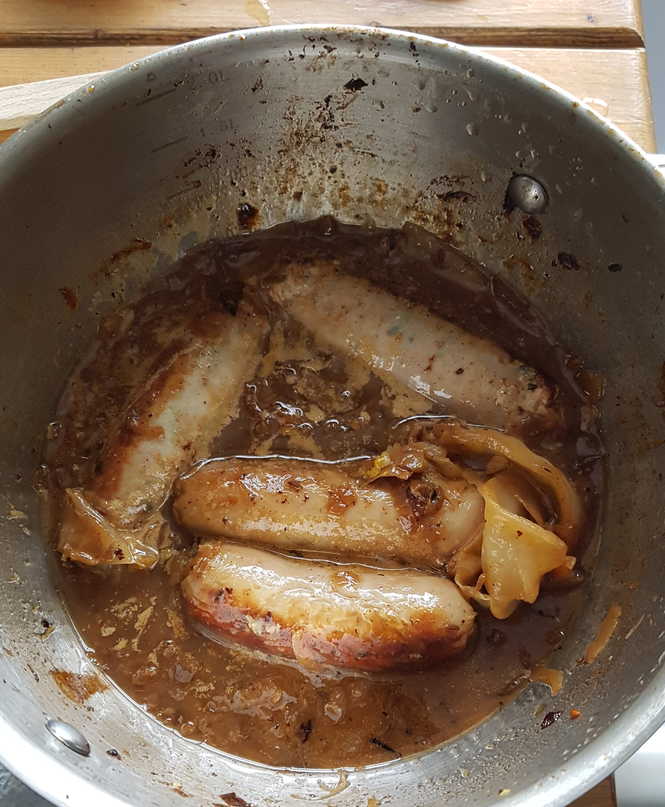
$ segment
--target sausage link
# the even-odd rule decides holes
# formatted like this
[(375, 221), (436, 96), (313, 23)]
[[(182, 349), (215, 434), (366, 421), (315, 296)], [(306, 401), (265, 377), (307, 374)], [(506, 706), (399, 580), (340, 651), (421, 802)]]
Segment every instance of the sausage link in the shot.
[(363, 279), (339, 272), (334, 264), (322, 262), (315, 265), (291, 265), (285, 277), (269, 286), (267, 292), (270, 298), (313, 333), (321, 342), (341, 352), (361, 359), (388, 384), (405, 386), (444, 406), (447, 412), (471, 421), (518, 431), (551, 427), (558, 423), (558, 414), (552, 406), (551, 391), (541, 375), (510, 356), (502, 349), (488, 340), (478, 337), (435, 315), (422, 306), (398, 298)]
[(216, 541), (201, 544), (191, 571), (181, 585), (191, 617), (205, 627), (207, 634), (275, 655), (294, 659), (305, 666), (331, 665), (343, 669), (374, 671), (434, 664), (457, 654), (465, 648), (474, 628), (475, 613), (454, 584), (446, 578), (410, 570), (391, 570), (298, 559), (258, 549)]
[(482, 526), (483, 502), (475, 487), (462, 480), (437, 479), (435, 483), (390, 479), (368, 484), (356, 479), (339, 466), (294, 459), (231, 459), (208, 462), (176, 483), (173, 510), (176, 520), (196, 535), (222, 537), (270, 545), (280, 549), (296, 549), (356, 556), (377, 556), (417, 566), (439, 567)]
[(98, 470), (83, 488), (68, 488), (65, 493), (57, 547), (65, 558), (89, 565), (114, 563), (152, 566), (157, 560), (157, 548), (150, 536), (157, 536), (158, 510), (168, 495), (173, 478), (194, 460), (207, 453), (210, 439), (236, 412), (243, 383), (252, 375), (259, 361), (261, 341), (267, 330), (267, 321), (242, 304), (235, 317), (221, 311), (210, 313), (198, 324), (198, 333), (192, 333), (185, 349), (157, 370), (142, 389), (136, 390), (134, 400), (123, 415), (100, 461)]

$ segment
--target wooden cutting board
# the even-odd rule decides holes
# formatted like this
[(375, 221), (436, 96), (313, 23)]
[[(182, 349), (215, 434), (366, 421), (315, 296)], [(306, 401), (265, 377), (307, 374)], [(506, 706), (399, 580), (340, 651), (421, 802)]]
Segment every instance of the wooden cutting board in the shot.
[[(648, 151), (655, 150), (645, 55), (643, 48), (627, 49), (517, 48), (497, 47), (479, 49), (542, 75), (577, 96), (586, 99), (600, 112), (608, 116), (632, 138)], [(94, 81), (104, 71), (118, 67), (159, 50), (160, 46), (101, 46), (73, 48), (58, 47), (0, 48), (0, 142), (69, 92)], [(27, 84), (18, 83), (26, 74), (38, 81)]]
[(403, 28), (475, 44), (494, 44), (569, 47), (639, 47), (642, 43), (642, 26), (638, 1), (633, 0), (337, 0), (332, 3), (318, 0), (205, 0), (71, 0), (0, 0), (0, 45), (45, 44), (162, 44), (178, 42), (213, 33), (268, 24), (311, 23), (369, 24)]

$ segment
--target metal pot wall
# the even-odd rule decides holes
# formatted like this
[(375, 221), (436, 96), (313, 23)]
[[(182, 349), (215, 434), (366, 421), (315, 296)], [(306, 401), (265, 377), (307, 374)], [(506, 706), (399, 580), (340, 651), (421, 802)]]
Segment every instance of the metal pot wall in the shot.
[[(2, 236), (0, 470), (0, 758), (32, 787), (59, 805), (183, 805), (179, 787), (201, 806), (221, 802), (220, 794), (234, 793), (251, 805), (298, 805), (315, 798), (343, 807), (365, 805), (564, 805), (620, 763), (665, 717), (664, 501), (665, 427), (663, 412), (665, 202), (662, 181), (638, 149), (594, 113), (539, 79), (462, 47), (398, 32), (355, 28), (285, 27), (230, 34), (174, 48), (117, 71), (66, 99), (0, 149), (0, 232)], [(460, 738), (423, 755), (361, 770), (314, 772), (276, 770), (232, 758), (179, 737), (150, 718), (113, 686), (80, 706), (64, 698), (49, 673), (54, 667), (81, 672), (93, 669), (54, 589), (32, 479), (64, 380), (93, 337), (100, 316), (198, 239), (237, 232), (236, 209), (244, 201), (259, 209), (259, 226), (331, 213), (343, 220), (394, 226), (410, 220), (453, 238), (462, 249), (527, 294), (555, 325), (561, 340), (606, 378), (603, 412), (609, 473), (600, 550), (586, 586), (587, 602), (571, 638), (550, 663), (566, 671), (565, 688), (555, 700), (543, 685), (533, 684), (502, 711)], [(512, 175), (532, 175), (544, 185), (549, 199), (538, 240), (530, 239), (519, 210), (507, 217), (502, 203)], [(619, 628), (595, 665), (577, 663), (610, 604), (623, 607)], [(85, 734), (92, 752), (84, 758), (61, 744), (44, 727), (52, 716), (65, 720)], [(471, 196), (443, 202), (440, 197), (461, 184)], [(64, 303), (62, 289), (72, 289), (79, 303), (74, 311)], [(542, 730), (543, 713), (560, 711), (563, 718)], [(582, 711), (579, 720), (568, 720), (569, 709)], [(121, 759), (106, 755), (109, 748), (121, 749)]]

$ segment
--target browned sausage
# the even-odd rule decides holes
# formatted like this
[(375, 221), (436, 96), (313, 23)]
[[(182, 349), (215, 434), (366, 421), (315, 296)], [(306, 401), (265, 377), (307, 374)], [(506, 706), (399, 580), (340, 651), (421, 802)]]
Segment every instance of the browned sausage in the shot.
[(210, 312), (197, 323), (197, 329), (183, 334), (184, 348), (157, 370), (144, 387), (134, 391), (134, 398), (110, 437), (98, 471), (84, 488), (67, 488), (57, 546), (64, 558), (88, 565), (103, 564), (131, 564), (150, 568), (157, 560), (158, 537), (162, 524), (158, 510), (168, 495), (173, 478), (198, 457), (207, 455), (210, 439), (229, 421), (236, 410), (244, 381), (252, 375), (260, 358), (260, 342), (267, 329), (267, 321), (242, 303), (235, 317), (223, 312)]
[(329, 665), (340, 668), (370, 671), (432, 664), (461, 653), (474, 629), (475, 612), (462, 596), (455, 584), (446, 578), (410, 570), (391, 570), (299, 559), (249, 547), (216, 541), (201, 544), (191, 571), (181, 585), (191, 616), (207, 628), (209, 634), (275, 655), (294, 659), (306, 666)]
[(422, 490), (417, 481), (385, 480), (370, 484), (358, 480), (345, 471), (345, 465), (328, 465), (304, 460), (250, 459), (212, 461), (176, 483), (173, 510), (176, 520), (199, 536), (217, 536), (264, 544), (283, 549), (300, 549), (359, 556), (378, 556), (416, 565), (439, 567), (483, 525), (483, 502), (475, 487), (462, 480), (447, 480), (439, 477), (433, 487), (427, 487), (429, 513), (422, 512)]
[(472, 421), (517, 431), (556, 426), (559, 416), (552, 401), (552, 393), (542, 376), (533, 369), (514, 359), (494, 343), (474, 335), (435, 315), (422, 306), (400, 299), (363, 279), (340, 272), (333, 263), (321, 262), (313, 265), (292, 264), (284, 277), (268, 288), (267, 294), (289, 314), (304, 325), (322, 344), (363, 361), (392, 388), (406, 387), (445, 407), (447, 412)]

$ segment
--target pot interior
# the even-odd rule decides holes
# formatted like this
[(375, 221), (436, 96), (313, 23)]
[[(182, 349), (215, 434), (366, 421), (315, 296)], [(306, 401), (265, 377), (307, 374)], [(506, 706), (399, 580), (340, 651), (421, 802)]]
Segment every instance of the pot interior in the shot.
[[(394, 31), (312, 28), (269, 29), (228, 35), (173, 48), (117, 72), (72, 95), (0, 149), (0, 231), (5, 234), (2, 308), (3, 400), (0, 410), (0, 714), (6, 729), (0, 749), (4, 761), (36, 789), (59, 804), (182, 805), (182, 790), (200, 804), (220, 803), (231, 792), (251, 805), (301, 805), (303, 799), (334, 799), (335, 805), (474, 805), (505, 804), (562, 805), (609, 771), (657, 724), (664, 700), (665, 614), (663, 607), (664, 522), (663, 317), (665, 285), (658, 267), (665, 240), (663, 184), (632, 145), (586, 109), (541, 82), (462, 47)], [(533, 684), (512, 703), (469, 733), (420, 756), (361, 770), (312, 772), (275, 770), (233, 758), (186, 740), (157, 723), (112, 686), (80, 705), (64, 697), (50, 673), (56, 668), (82, 673), (95, 670), (60, 603), (32, 483), (63, 382), (92, 339), (100, 318), (199, 240), (238, 233), (237, 207), (244, 202), (258, 209), (257, 227), (331, 214), (344, 222), (399, 226), (410, 220), (446, 238), (529, 297), (555, 328), (560, 341), (605, 379), (602, 411), (608, 479), (598, 556), (588, 561), (587, 602), (572, 636), (550, 663), (566, 672), (565, 687), (555, 699), (542, 684)], [(529, 238), (520, 211), (504, 211), (505, 189), (514, 173), (531, 175), (545, 186), (549, 199), (539, 239)], [(604, 653), (592, 666), (578, 662), (612, 604), (622, 606), (619, 625)], [(84, 733), (93, 751), (84, 759), (58, 743), (44, 728), (48, 717), (63, 718)], [(560, 711), (561, 719), (542, 730), (543, 713)], [(462, 201), (442, 198), (457, 188), (469, 193)]]

